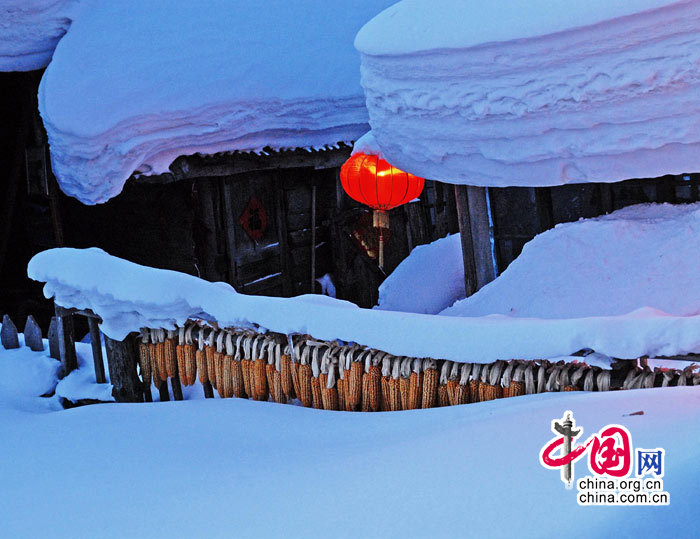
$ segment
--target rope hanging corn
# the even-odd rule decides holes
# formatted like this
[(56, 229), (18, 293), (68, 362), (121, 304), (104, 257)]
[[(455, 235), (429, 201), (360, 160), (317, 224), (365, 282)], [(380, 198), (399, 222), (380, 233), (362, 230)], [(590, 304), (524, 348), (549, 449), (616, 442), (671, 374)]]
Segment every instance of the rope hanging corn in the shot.
[(149, 354), (149, 340), (150, 336), (147, 328), (143, 328), (140, 330), (139, 351), (139, 365), (141, 377), (144, 389), (148, 392), (150, 390), (151, 380), (151, 362)]
[(439, 375), (436, 361), (432, 359), (423, 359), (423, 391), (421, 407), (424, 409), (431, 408), (436, 406), (439, 380)]
[(267, 385), (269, 396), (274, 398), (273, 394), (274, 392), (274, 381), (275, 363), (275, 359), (274, 350), (276, 343), (273, 339), (269, 338), (265, 340), (267, 353), (266, 367), (265, 370)]
[(298, 373), (299, 387), (299, 392), (298, 397), (304, 407), (311, 407), (313, 404), (313, 399), (311, 383), (312, 374), (309, 362), (310, 347), (305, 347), (301, 354)]
[[(209, 372), (209, 362), (207, 359), (207, 348), (205, 345), (205, 328), (199, 328), (197, 339), (197, 344), (194, 355), (195, 357), (195, 369), (198, 374), (198, 378), (201, 384), (203, 385), (210, 381)], [(185, 334), (185, 341), (190, 340), (192, 340), (192, 332), (194, 327), (190, 326)], [(187, 373), (191, 372), (191, 366), (189, 369), (185, 363), (181, 372)], [(188, 356), (187, 361), (192, 361)], [(213, 350), (212, 352), (212, 364), (213, 362)]]
[(383, 411), (390, 411), (391, 396), (390, 395), (390, 385), (392, 366), (391, 356), (389, 354), (385, 354), (382, 358), (381, 367), (381, 409)]
[(266, 401), (269, 395), (267, 381), (266, 366), (267, 364), (264, 351), (267, 341), (265, 337), (259, 337), (254, 340), (252, 348), (253, 360), (251, 370), (251, 387), (253, 391), (253, 398), (257, 401)]
[(452, 361), (448, 369), (448, 374), (446, 383), (448, 398), (450, 405), (457, 405), (457, 388), (459, 384), (460, 368), (459, 363)]
[(440, 407), (449, 406), (449, 394), (447, 388), (447, 383), (452, 362), (450, 361), (443, 361), (440, 369), (440, 373), (438, 389), (437, 394), (437, 406)]
[(316, 409), (323, 409), (320, 375), (321, 374), (319, 354), (319, 347), (314, 346), (311, 353), (312, 357), (311, 365), (312, 373), (311, 383), (312, 399), (312, 407)]
[(209, 381), (214, 389), (217, 389), (216, 368), (216, 340), (217, 334), (215, 329), (211, 329), (207, 337), (204, 350), (205, 354)]
[(255, 337), (252, 335), (246, 335), (244, 338), (244, 354), (241, 360), (241, 368), (243, 379), (245, 392), (248, 398), (253, 398), (252, 369), (252, 355), (251, 348)]
[(301, 352), (299, 344), (295, 345), (290, 348), (291, 360), (291, 374), (294, 393), (296, 398), (300, 400), (299, 372)]
[(470, 403), (469, 386), (469, 377), (471, 370), (471, 364), (466, 363), (461, 365), (460, 370), (460, 375), (458, 385), (455, 391), (455, 399), (457, 405), (466, 404)]
[(222, 379), (220, 383), (222, 388), (223, 398), (231, 398), (234, 396), (232, 375), (235, 350), (233, 339), (233, 335), (227, 331), (224, 337), (224, 353), (222, 357)]
[(472, 366), (469, 385), (470, 385), (470, 394), (472, 402), (481, 402), (481, 397), (479, 389), (480, 383), (479, 377), (482, 368), (482, 364), (475, 363)]
[(325, 351), (321, 363), (321, 373), (320, 377), (322, 402), (324, 410), (338, 410), (338, 392), (335, 386), (337, 363), (337, 359), (333, 357), (334, 348), (328, 347)]
[(216, 347), (214, 353), (214, 361), (217, 383), (217, 392), (221, 398), (225, 398), (224, 362), (225, 342), (226, 332), (222, 330), (217, 332), (216, 339)]
[(232, 366), (232, 387), (234, 396), (238, 398), (249, 398), (245, 391), (245, 387), (242, 366), (241, 360), (242, 356), (242, 350), (241, 345), (245, 336), (239, 333), (236, 337), (234, 355)]

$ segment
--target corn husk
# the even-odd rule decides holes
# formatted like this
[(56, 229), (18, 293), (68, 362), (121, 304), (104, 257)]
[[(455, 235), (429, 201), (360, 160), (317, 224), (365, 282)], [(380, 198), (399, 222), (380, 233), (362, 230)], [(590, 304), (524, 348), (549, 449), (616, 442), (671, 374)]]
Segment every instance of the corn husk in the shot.
[(216, 348), (214, 352), (214, 361), (217, 383), (217, 392), (221, 398), (225, 398), (225, 389), (224, 370), (225, 344), (226, 332), (221, 330), (217, 332), (216, 339)]
[(253, 360), (251, 370), (251, 388), (253, 392), (253, 399), (259, 401), (265, 401), (268, 397), (268, 390), (266, 368), (267, 362), (264, 356), (266, 343), (264, 338), (258, 347), (256, 344), (260, 339), (259, 337), (253, 344), (252, 351)]
[(351, 376), (351, 369), (352, 357), (356, 351), (360, 348), (356, 346), (345, 347), (340, 356), (341, 360), (338, 367), (344, 369), (343, 380), (345, 410), (348, 411), (353, 411), (357, 408), (352, 405), (350, 380)]
[(175, 331), (171, 330), (167, 330), (166, 337), (164, 341), (164, 354), (167, 376), (173, 378), (178, 374), (177, 365), (176, 348), (177, 344)]
[(148, 344), (149, 336), (147, 329), (141, 329), (141, 338), (139, 342), (139, 356), (138, 358), (141, 378), (145, 389), (150, 388), (152, 378), (151, 377), (151, 362), (149, 354), (149, 348)]
[(401, 410), (408, 410), (410, 377), (411, 373), (411, 358), (404, 357), (401, 361), (400, 368), (399, 387)]
[(456, 405), (467, 404), (470, 402), (469, 387), (469, 378), (471, 371), (471, 364), (460, 364), (460, 375), (457, 387), (455, 389), (455, 395), (454, 400)]
[(275, 363), (275, 348), (277, 344), (273, 340), (269, 340), (267, 344), (267, 357), (266, 374), (267, 386), (269, 394), (276, 402), (280, 402), (274, 399), (274, 373), (276, 372)]
[(546, 360), (542, 360), (536, 370), (537, 374), (537, 392), (540, 393), (546, 392), (547, 375), (547, 371), (550, 367), (550, 363)]
[(154, 341), (155, 337), (154, 330), (150, 329), (149, 332), (151, 340), (148, 345), (150, 364), (151, 362), (151, 372), (153, 383), (156, 387), (160, 387), (162, 380), (158, 366), (158, 361), (156, 355), (156, 345)]
[(440, 373), (438, 389), (438, 401), (437, 405), (441, 407), (450, 405), (449, 390), (448, 392), (447, 384), (452, 365), (452, 361), (442, 361), (440, 368)]
[(216, 368), (216, 361), (215, 357), (216, 347), (216, 341), (217, 335), (216, 330), (212, 329), (209, 332), (204, 343), (205, 347), (204, 349), (206, 358), (208, 377), (211, 384), (214, 389), (217, 389)]
[(423, 384), (422, 359), (410, 359), (410, 370), (408, 384), (408, 394), (406, 406), (406, 409), (412, 410), (421, 408), (422, 404)]
[(248, 398), (253, 398), (252, 378), (252, 353), (251, 349), (255, 338), (249, 334), (244, 339), (244, 354), (241, 359), (241, 366), (245, 392)]
[(311, 353), (312, 357), (311, 365), (312, 375), (311, 383), (312, 399), (312, 407), (316, 409), (323, 409), (323, 404), (322, 400), (320, 376), (321, 373), (320, 368), (319, 347), (314, 346)]
[(245, 390), (245, 386), (242, 367), (242, 355), (241, 344), (245, 336), (239, 333), (236, 337), (234, 353), (234, 359), (232, 363), (232, 387), (234, 396), (238, 398), (248, 398), (248, 395)]
[[(210, 381), (208, 374), (208, 364), (206, 356), (205, 347), (204, 329), (200, 328), (198, 332), (198, 337), (195, 352), (195, 367), (200, 383), (203, 385)], [(187, 373), (188, 369), (186, 368), (183, 356), (183, 365), (181, 372)], [(190, 333), (190, 339), (191, 337), (191, 331)], [(185, 335), (185, 341), (186, 339), (186, 333)]]
[(439, 380), (439, 374), (437, 368), (437, 363), (431, 359), (423, 359), (423, 391), (421, 407), (425, 409), (435, 407), (437, 404), (437, 395)]
[(321, 382), (322, 400), (324, 410), (339, 410), (339, 393), (336, 384), (337, 361), (332, 355), (330, 348), (326, 353), (322, 362)]

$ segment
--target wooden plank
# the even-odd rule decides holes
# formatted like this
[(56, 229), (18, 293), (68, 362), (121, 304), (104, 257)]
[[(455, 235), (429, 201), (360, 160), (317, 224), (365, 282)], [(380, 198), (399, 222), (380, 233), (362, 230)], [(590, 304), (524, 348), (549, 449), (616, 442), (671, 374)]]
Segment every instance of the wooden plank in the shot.
[(78, 367), (75, 347), (74, 326), (72, 314), (62, 307), (56, 304), (55, 308), (56, 312), (59, 350), (62, 366), (62, 372), (61, 377), (64, 377), (74, 370)]
[(471, 222), (469, 212), (469, 204), (467, 191), (467, 187), (463, 185), (455, 185), (454, 189), (457, 209), (462, 250), (464, 267), (465, 283), (465, 292), (467, 297), (472, 295), (477, 289), (477, 282), (476, 269), (474, 261), (474, 252), (472, 238)]
[(43, 351), (44, 347), (42, 333), (40, 328), (33, 316), (29, 315), (26, 321), (23, 333), (24, 337), (24, 344), (29, 347), (33, 351)]
[(96, 383), (106, 383), (106, 380), (104, 364), (102, 353), (102, 349), (100, 331), (98, 323), (95, 318), (88, 318), (89, 331), (91, 343), (94, 366), (96, 377)]
[(6, 313), (3, 317), (2, 325), (2, 329), (0, 329), (0, 342), (5, 349), (15, 349), (20, 348), (18, 336), (18, 331), (15, 325), (9, 316)]
[(144, 388), (137, 372), (137, 350), (134, 337), (130, 334), (122, 341), (116, 341), (105, 335), (105, 345), (111, 382), (113, 387), (112, 394), (117, 402), (144, 402)]
[(56, 359), (60, 361), (60, 353), (58, 336), (57, 319), (55, 316), (53, 316), (50, 323), (48, 332), (47, 337), (49, 344), (49, 353), (50, 357)]
[(316, 281), (316, 202), (317, 188), (315, 184), (313, 184), (311, 192), (311, 240), (310, 244), (311, 254), (311, 261), (310, 265), (311, 269), (310, 278), (310, 286), (309, 290), (311, 294), (315, 293)]
[(220, 185), (223, 202), (222, 206), (224, 221), (224, 230), (228, 271), (229, 283), (235, 287), (238, 287), (238, 276), (236, 260), (237, 253), (236, 242), (236, 237), (237, 233), (235, 220), (233, 214), (234, 210), (230, 182), (222, 180)]
[(467, 186), (467, 194), (469, 206), (469, 213), (476, 281), (476, 290), (478, 290), (490, 282), (494, 280), (495, 276), (494, 272), (489, 220), (486, 196), (486, 189), (482, 187)]

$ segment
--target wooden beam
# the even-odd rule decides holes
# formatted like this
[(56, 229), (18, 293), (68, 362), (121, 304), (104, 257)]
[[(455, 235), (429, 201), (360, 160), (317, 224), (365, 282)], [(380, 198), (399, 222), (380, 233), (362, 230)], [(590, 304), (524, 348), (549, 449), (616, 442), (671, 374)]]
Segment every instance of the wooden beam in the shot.
[(74, 370), (78, 367), (75, 347), (74, 326), (71, 312), (56, 304), (55, 309), (56, 313), (60, 360), (62, 364), (62, 372), (61, 377), (64, 377)]
[(97, 383), (106, 383), (106, 380), (104, 364), (102, 352), (101, 340), (99, 326), (97, 320), (93, 317), (88, 317), (89, 332), (90, 336), (93, 359)]
[(485, 188), (460, 185), (455, 185), (454, 190), (463, 255), (465, 279), (465, 292), (468, 297), (494, 279), (494, 273), (491, 242), (490, 238), (488, 210)]
[(105, 335), (105, 345), (111, 382), (113, 387), (112, 394), (117, 402), (144, 402), (144, 388), (137, 372), (137, 350), (134, 337), (129, 335), (122, 341), (116, 341)]
[(275, 208), (278, 242), (280, 247), (279, 254), (282, 271), (283, 295), (290, 298), (294, 293), (294, 287), (291, 270), (287, 224), (287, 213), (285, 201), (283, 199), (284, 196), (283, 183), (278, 174), (276, 174), (274, 183), (275, 193)]

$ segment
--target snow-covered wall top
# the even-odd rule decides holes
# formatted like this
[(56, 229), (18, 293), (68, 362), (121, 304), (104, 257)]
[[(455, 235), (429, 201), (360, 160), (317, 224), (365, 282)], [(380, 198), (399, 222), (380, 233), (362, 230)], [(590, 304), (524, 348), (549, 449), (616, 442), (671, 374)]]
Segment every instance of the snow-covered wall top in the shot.
[(359, 59), (352, 40), (363, 23), (391, 4), (393, 0), (357, 0), (343, 5), (323, 0), (265, 0), (174, 2), (167, 0), (126, 0), (95, 4), (81, 13), (59, 45), (42, 81), (39, 94), (39, 107), (49, 136), (53, 169), (64, 192), (88, 204), (102, 202), (118, 194), (133, 171), (160, 173), (179, 155), (234, 150), (257, 150), (263, 148), (317, 147), (355, 139), (367, 130), (367, 113), (359, 80)]
[(700, 171), (700, 1), (634, 0), (628, 2), (551, 0), (484, 2), (476, 0), (403, 0), (364, 25), (354, 41), (362, 56), (362, 80), (376, 144), (393, 165), (419, 175), (448, 182), (492, 186), (539, 186), (586, 182), (604, 182)]
[(309, 334), (318, 339), (352, 341), (400, 356), (420, 357), (486, 363), (500, 359), (524, 358), (529, 359), (565, 356), (586, 347), (613, 357), (627, 358), (700, 352), (700, 315), (674, 315), (647, 307), (623, 315), (551, 319), (514, 317), (499, 315), (472, 317), (442, 316), (362, 309), (350, 303), (325, 296), (305, 296), (282, 298), (242, 295), (225, 283), (211, 283), (186, 274), (145, 267), (111, 256), (99, 249), (64, 249), (50, 249), (38, 254), (29, 262), (28, 273), (31, 278), (46, 283), (44, 293), (62, 306), (91, 309), (103, 318), (102, 331), (117, 340), (142, 327), (172, 328), (193, 317), (216, 322), (222, 327), (254, 327), (284, 333)]
[(79, 0), (3, 0), (0, 6), (0, 71), (29, 71), (45, 67), (50, 61), (56, 45), (69, 26)]

